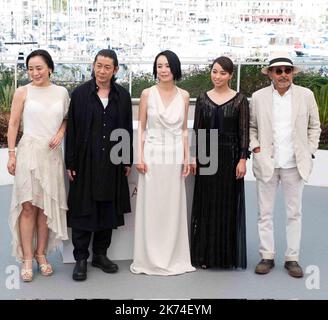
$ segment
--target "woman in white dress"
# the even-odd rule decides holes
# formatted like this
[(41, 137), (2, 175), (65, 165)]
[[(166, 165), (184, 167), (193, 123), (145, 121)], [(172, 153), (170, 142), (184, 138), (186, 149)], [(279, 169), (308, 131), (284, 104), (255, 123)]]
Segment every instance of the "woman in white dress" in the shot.
[(175, 80), (181, 79), (181, 64), (176, 54), (171, 51), (167, 50), (158, 54), (155, 59), (153, 70), (154, 77), (158, 79), (158, 84), (144, 90), (140, 98), (138, 138), (138, 162), (136, 166), (139, 173), (138, 192), (136, 208), (134, 254), (134, 259), (130, 269), (132, 273), (143, 273), (151, 275), (174, 275), (194, 271), (190, 261), (187, 221), (187, 208), (186, 203), (185, 180), (189, 173), (188, 158), (188, 145), (187, 118), (189, 103), (189, 94), (175, 85)]
[[(36, 258), (41, 275), (48, 276), (53, 273), (52, 267), (46, 258), (46, 254), (57, 247), (63, 240), (67, 239), (66, 214), (67, 209), (64, 179), (64, 169), (61, 144), (66, 128), (66, 115), (69, 103), (69, 96), (67, 90), (63, 87), (55, 85), (50, 82), (50, 76), (54, 69), (54, 63), (48, 52), (44, 50), (36, 50), (29, 54), (26, 60), (26, 64), (31, 83), (18, 88), (14, 94), (8, 128), (8, 144), (9, 158), (7, 167), (10, 174), (15, 175), (13, 190), (9, 223), (12, 234), (12, 253), (17, 259), (22, 261), (21, 276), (23, 281), (28, 282), (33, 279), (33, 259)], [(21, 118), (23, 118), (23, 135), (18, 145), (16, 154), (15, 144)]]

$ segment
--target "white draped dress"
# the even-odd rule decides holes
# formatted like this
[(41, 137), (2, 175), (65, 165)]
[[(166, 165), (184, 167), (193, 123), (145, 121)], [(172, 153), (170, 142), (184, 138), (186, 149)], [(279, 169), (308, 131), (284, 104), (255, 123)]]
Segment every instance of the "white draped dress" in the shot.
[(135, 224), (134, 259), (130, 269), (134, 273), (143, 273), (151, 275), (177, 275), (195, 270), (190, 261), (189, 241), (188, 237), (187, 214), (185, 179), (182, 174), (184, 154), (183, 141), (183, 124), (185, 113), (185, 105), (181, 91), (177, 87), (177, 94), (169, 106), (164, 106), (156, 86), (152, 86), (150, 90), (147, 105), (147, 121), (148, 127), (144, 147), (144, 158), (149, 170), (144, 174), (139, 174)]

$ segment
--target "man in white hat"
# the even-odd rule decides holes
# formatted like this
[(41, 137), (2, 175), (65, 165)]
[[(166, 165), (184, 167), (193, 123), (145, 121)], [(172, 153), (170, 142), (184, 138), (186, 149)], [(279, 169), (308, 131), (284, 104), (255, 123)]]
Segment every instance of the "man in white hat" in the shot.
[(259, 214), (258, 219), (258, 227), (260, 243), (259, 251), (262, 259), (255, 268), (255, 272), (259, 274), (267, 274), (274, 266), (275, 249), (274, 242), (273, 213), (276, 191), (280, 181), (284, 194), (287, 219), (286, 225), (287, 247), (285, 254), (285, 267), (290, 275), (294, 277), (303, 277), (302, 267), (298, 264), (301, 238), (302, 196), (304, 181), (308, 180), (312, 167), (312, 158), (317, 148), (321, 131), (317, 105), (312, 91), (306, 88), (292, 84), (293, 76), (299, 71), (287, 54), (282, 52), (273, 54), (268, 66), (262, 69), (262, 73), (268, 76), (273, 84), (253, 93), (250, 106), (250, 146), (253, 153), (253, 171), (256, 178)]

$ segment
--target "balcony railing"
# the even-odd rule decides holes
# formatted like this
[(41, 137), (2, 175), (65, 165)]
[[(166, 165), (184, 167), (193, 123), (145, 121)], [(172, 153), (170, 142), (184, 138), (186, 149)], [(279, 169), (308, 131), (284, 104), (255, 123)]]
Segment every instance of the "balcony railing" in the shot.
[[(76, 83), (84, 82), (90, 78), (92, 66), (92, 61), (86, 61), (82, 57), (80, 62), (77, 62), (78, 58), (71, 60), (64, 60), (56, 61), (55, 67), (56, 69), (61, 66), (61, 72), (65, 75), (57, 74), (55, 69), (54, 78), (61, 82)], [(133, 78), (148, 73), (148, 74), (152, 72), (153, 61), (145, 60), (124, 59), (119, 61), (121, 70), (118, 74), (118, 82), (123, 81), (128, 83), (128, 90), (132, 94)], [(0, 55), (0, 66), (4, 67), (0, 70), (9, 69), (14, 73), (14, 77), (15, 89), (19, 84), (19, 80), (23, 79), (27, 80), (27, 76), (26, 72), (21, 72), (24, 70), (24, 66), (16, 61), (10, 60), (2, 61)], [(201, 70), (210, 65), (213, 59), (210, 60), (205, 58), (189, 58), (181, 61), (183, 71), (189, 72), (187, 71)], [(294, 64), (306, 69), (314, 70), (319, 68), (323, 69), (326, 75), (328, 74), (328, 57), (327, 60), (308, 61), (299, 61)], [(240, 91), (241, 83), (241, 70), (243, 66), (248, 66), (253, 65), (262, 66), (268, 64), (264, 62), (248, 62), (244, 61), (235, 63), (236, 83), (235, 91)], [(138, 97), (133, 97), (134, 104), (138, 101)], [(67, 76), (69, 68), (73, 70), (69, 76)], [(195, 102), (195, 97), (191, 97), (191, 102)], [(63, 76), (67, 78), (67, 81)]]

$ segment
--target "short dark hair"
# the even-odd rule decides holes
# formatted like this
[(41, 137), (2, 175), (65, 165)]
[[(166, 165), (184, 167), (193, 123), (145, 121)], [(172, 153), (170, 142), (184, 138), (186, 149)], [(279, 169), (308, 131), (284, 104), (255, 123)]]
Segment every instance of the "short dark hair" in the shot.
[(177, 55), (173, 52), (169, 50), (165, 50), (165, 51), (160, 52), (155, 58), (153, 66), (153, 73), (155, 80), (157, 77), (157, 60), (159, 56), (164, 56), (167, 58), (171, 71), (173, 75), (173, 79), (178, 81), (179, 80), (180, 80), (182, 76), (181, 69), (181, 63)]
[(210, 68), (211, 72), (216, 63), (218, 63), (222, 68), (222, 69), (230, 74), (234, 73), (233, 72), (233, 67), (234, 67), (233, 63), (231, 59), (225, 56), (221, 56), (217, 58), (213, 61), (213, 62)]
[(34, 57), (39, 56), (43, 59), (46, 64), (47, 64), (48, 68), (52, 70), (53, 73), (54, 71), (54, 63), (52, 58), (48, 51), (42, 49), (38, 49), (38, 50), (33, 51), (27, 56), (26, 61), (26, 66), (28, 69), (28, 64), (30, 59)]
[[(117, 55), (115, 51), (111, 49), (101, 49), (96, 55), (93, 63), (95, 64), (97, 60), (98, 56), (101, 56), (109, 58), (113, 60), (114, 66), (114, 67), (118, 67), (118, 60)], [(113, 83), (115, 82), (117, 78), (114, 75), (111, 80), (111, 83)], [(93, 79), (94, 77), (95, 79), (95, 75), (93, 70), (91, 75)]]

